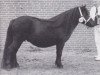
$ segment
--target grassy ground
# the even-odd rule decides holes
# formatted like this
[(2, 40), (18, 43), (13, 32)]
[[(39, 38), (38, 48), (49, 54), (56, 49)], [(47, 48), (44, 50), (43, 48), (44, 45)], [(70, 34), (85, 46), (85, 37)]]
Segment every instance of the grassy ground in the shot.
[[(0, 69), (0, 75), (100, 75), (100, 61), (96, 61), (95, 62), (94, 57), (96, 53), (97, 52), (90, 50), (83, 51), (67, 50), (65, 47), (64, 49), (62, 58), (62, 62), (64, 66), (64, 68), (63, 69), (59, 69), (54, 65), (56, 54), (55, 47), (56, 46), (43, 49), (40, 49), (36, 47), (31, 47), (31, 46), (26, 49), (22, 48), (18, 51), (17, 55), (19, 66), (20, 64), (20, 68), (11, 70), (12, 71), (7, 71)], [(1, 64), (2, 53), (3, 53), (1, 50), (0, 55), (0, 62)]]

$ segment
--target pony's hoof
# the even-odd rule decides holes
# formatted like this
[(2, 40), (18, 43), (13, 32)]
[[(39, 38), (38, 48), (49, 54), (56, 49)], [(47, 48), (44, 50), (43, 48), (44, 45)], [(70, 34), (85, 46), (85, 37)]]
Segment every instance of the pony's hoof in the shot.
[(55, 66), (56, 64), (57, 68), (63, 68), (63, 66), (61, 62), (59, 62), (55, 61)]
[(5, 70), (9, 71), (13, 68), (9, 65), (5, 66), (0, 67)]
[(58, 68), (63, 68), (63, 65), (57, 65)]
[(2, 63), (1, 68), (6, 70), (9, 71), (14, 68), (19, 68), (19, 64), (18, 63), (13, 66), (9, 64), (10, 65), (4, 64), (3, 65)]
[(63, 65), (61, 64), (56, 64), (57, 68), (63, 68)]
[(18, 63), (17, 63), (14, 68), (19, 68), (20, 67)]

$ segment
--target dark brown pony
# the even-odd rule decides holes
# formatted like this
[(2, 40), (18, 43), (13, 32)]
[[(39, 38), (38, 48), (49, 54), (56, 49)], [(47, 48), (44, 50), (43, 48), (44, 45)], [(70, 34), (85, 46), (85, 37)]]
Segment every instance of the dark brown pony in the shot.
[[(73, 31), (78, 24), (79, 23), (79, 19), (83, 25), (84, 23), (87, 26), (92, 27), (96, 25), (95, 21), (94, 21), (91, 19), (88, 20), (89, 16), (88, 10), (87, 10), (85, 6), (79, 6), (81, 7), (76, 7), (62, 13), (54, 17), (47, 20), (43, 19), (41, 19), (29, 16), (22, 16), (12, 20), (9, 25), (8, 29), (7, 34), (5, 45), (3, 57), (2, 64), (2, 68), (7, 69), (15, 68), (19, 66), (17, 62), (16, 55), (17, 52), (22, 43), (22, 42), (26, 40), (30, 42), (34, 45), (40, 47), (49, 47), (55, 45), (56, 45), (57, 52), (56, 50), (56, 52), (57, 56), (56, 54), (56, 58), (55, 65), (56, 63), (57, 67), (62, 68), (63, 66), (61, 62), (62, 51), (65, 43), (70, 37)], [(85, 19), (82, 19), (83, 18)]]

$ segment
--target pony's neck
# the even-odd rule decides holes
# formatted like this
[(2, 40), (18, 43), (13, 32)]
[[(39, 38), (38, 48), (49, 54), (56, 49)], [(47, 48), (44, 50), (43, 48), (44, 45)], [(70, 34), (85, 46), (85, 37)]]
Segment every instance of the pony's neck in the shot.
[(80, 14), (77, 6), (76, 8), (72, 9), (70, 13), (69, 11), (69, 15), (68, 13), (65, 18), (65, 23), (64, 21), (65, 25), (65, 30), (67, 34), (68, 34), (72, 33), (75, 28), (78, 24), (79, 22)]
[[(74, 8), (70, 14), (69, 18), (70, 16), (70, 19), (68, 20), (69, 24), (73, 25), (77, 25), (79, 22), (80, 15), (78, 7)], [(65, 17), (66, 19), (68, 18), (66, 17)]]

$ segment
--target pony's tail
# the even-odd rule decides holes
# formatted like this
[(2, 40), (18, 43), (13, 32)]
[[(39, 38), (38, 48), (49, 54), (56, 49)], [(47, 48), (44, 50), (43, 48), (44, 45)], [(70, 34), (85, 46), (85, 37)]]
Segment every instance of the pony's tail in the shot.
[(1, 64), (1, 68), (4, 68), (5, 64), (5, 61), (7, 53), (8, 48), (11, 44), (13, 41), (13, 34), (12, 27), (14, 20), (11, 20), (9, 24), (8, 31), (7, 29), (7, 34), (5, 44), (3, 55), (3, 58)]
[(7, 33), (5, 45), (5, 48), (4, 49), (8, 48), (8, 46), (12, 43), (13, 39), (13, 34), (12, 27), (14, 20), (11, 20), (8, 28)]

